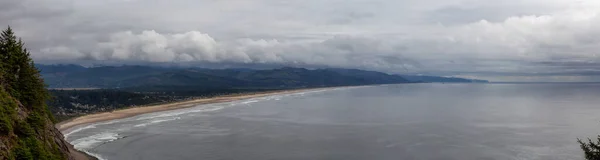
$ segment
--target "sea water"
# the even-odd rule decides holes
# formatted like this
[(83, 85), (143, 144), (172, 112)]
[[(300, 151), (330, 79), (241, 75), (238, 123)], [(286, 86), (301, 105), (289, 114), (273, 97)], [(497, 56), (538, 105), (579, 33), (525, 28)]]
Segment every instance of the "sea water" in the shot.
[(202, 105), (184, 109), (154, 113), (78, 127), (65, 134), (67, 140), (77, 148), (103, 159), (138, 159), (153, 160), (176, 159), (204, 159), (208, 160), (235, 159), (279, 159), (294, 160), (319, 159), (362, 160), (369, 159), (410, 160), (433, 159), (458, 160), (473, 159), (506, 160), (510, 159), (553, 160), (583, 159), (583, 155), (576, 141), (577, 138), (596, 137), (600, 132), (600, 84), (405, 84), (327, 89), (303, 93), (285, 94), (226, 103)]

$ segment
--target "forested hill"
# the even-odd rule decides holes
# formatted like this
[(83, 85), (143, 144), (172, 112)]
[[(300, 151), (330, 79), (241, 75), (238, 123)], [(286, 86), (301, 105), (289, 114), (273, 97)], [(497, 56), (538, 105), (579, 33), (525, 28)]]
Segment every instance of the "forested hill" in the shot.
[(316, 69), (312, 70), (301, 68), (283, 68), (267, 70), (237, 69), (209, 69), (187, 68), (164, 68), (144, 66), (113, 66), (86, 68), (75, 65), (37, 65), (40, 70), (47, 84), (52, 88), (158, 88), (162, 87), (177, 88), (191, 88), (196, 89), (219, 88), (251, 89), (262, 88), (274, 89), (295, 88), (361, 85), (403, 83), (408, 83), (409, 81), (400, 76), (378, 72), (349, 69)]
[(4, 30), (0, 37), (0, 159), (35, 160), (58, 160), (71, 159), (68, 147), (68, 143), (64, 141), (62, 134), (54, 127), (52, 114), (49, 111), (45, 103), (50, 96), (38, 71), (34, 66), (27, 50), (23, 47), (24, 43), (18, 40), (10, 28)]

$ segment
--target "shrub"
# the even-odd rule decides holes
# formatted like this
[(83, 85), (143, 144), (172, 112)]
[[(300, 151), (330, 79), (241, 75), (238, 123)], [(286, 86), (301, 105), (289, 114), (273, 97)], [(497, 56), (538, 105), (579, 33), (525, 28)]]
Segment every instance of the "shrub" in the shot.
[(7, 135), (12, 132), (13, 132), (13, 130), (12, 126), (11, 121), (8, 120), (8, 117), (7, 117), (3, 116), (5, 117), (0, 117), (0, 135)]
[(16, 126), (15, 127), (15, 133), (18, 135), (27, 137), (36, 135), (35, 134), (35, 132), (28, 123), (22, 121), (18, 121)]
[(13, 149), (14, 156), (16, 159), (17, 160), (32, 160), (34, 159), (32, 153), (31, 155), (30, 149), (25, 146), (19, 146)]
[(48, 153), (42, 145), (45, 145), (42, 143), (37, 139), (30, 137), (25, 140), (25, 144), (30, 150), (31, 155), (37, 160), (45, 160), (47, 159), (49, 154)]
[(40, 116), (40, 114), (36, 113), (32, 113), (28, 116), (27, 121), (32, 128), (37, 129), (44, 129), (45, 127), (46, 122), (44, 118), (45, 117)]

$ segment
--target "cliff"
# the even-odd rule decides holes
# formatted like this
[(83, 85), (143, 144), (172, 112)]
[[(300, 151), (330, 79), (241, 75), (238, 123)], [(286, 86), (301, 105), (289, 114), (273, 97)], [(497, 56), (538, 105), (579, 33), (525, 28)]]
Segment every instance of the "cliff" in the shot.
[(46, 113), (40, 113), (24, 107), (21, 103), (0, 88), (0, 159), (6, 159), (27, 160), (31, 159), (42, 160), (46, 159), (51, 160), (73, 159), (69, 150), (69, 145), (64, 139), (61, 133), (54, 127), (53, 123)]

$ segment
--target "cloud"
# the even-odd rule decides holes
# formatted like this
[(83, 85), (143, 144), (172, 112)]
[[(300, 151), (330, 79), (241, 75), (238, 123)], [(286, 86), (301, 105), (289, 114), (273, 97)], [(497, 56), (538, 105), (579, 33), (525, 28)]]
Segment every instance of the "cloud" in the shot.
[(135, 34), (131, 31), (115, 33), (111, 35), (108, 41), (99, 43), (94, 50), (91, 51), (89, 57), (98, 60), (135, 60), (153, 62), (188, 61), (196, 60), (212, 62), (218, 61), (218, 56), (216, 50), (217, 44), (215, 40), (206, 34), (194, 31), (178, 34), (170, 34), (162, 35), (152, 30), (150, 31), (144, 31), (138, 34)]
[(291, 63), (313, 65), (324, 65), (339, 66), (343, 65), (350, 66), (350, 63), (369, 63), (370, 56), (385, 55), (393, 50), (379, 40), (360, 37), (338, 36), (327, 40), (308, 43), (306, 42), (300, 43), (292, 41), (284, 42), (273, 39), (239, 39), (232, 41), (217, 41), (209, 35), (196, 31), (174, 34), (163, 34), (150, 30), (137, 33), (130, 31), (111, 34), (107, 41), (102, 41), (90, 50), (84, 53), (72, 48), (60, 47), (45, 48), (40, 51), (49, 55), (53, 55), (62, 51), (79, 53), (84, 55), (75, 56), (71, 58), (76, 59), (90, 58), (96, 60), (115, 60), (161, 62), (195, 61), (204, 62), (225, 62), (282, 64)]
[(85, 55), (77, 50), (73, 48), (71, 48), (64, 46), (58, 46), (54, 47), (44, 48), (37, 52), (35, 53), (43, 53), (41, 54), (34, 54), (31, 56), (35, 59), (54, 60), (61, 60), (80, 59), (85, 57)]
[(36, 60), (41, 62), (58, 60), (143, 62), (160, 63), (180, 62), (209, 63), (213, 64), (224, 63), (342, 67), (368, 69), (396, 73), (420, 73), (444, 75), (476, 74), (483, 75), (537, 75), (541, 73), (567, 75), (597, 69), (595, 65), (600, 63), (597, 55), (600, 51), (600, 3), (592, 0), (530, 0), (526, 1), (514, 0), (501, 1), (483, 0), (411, 0), (401, 1), (379, 0), (285, 1), (267, 0), (245, 1), (240, 0), (214, 1), (176, 0), (172, 1), (150, 0), (125, 1), (121, 0), (91, 1), (53, 0), (49, 1), (25, 0), (0, 3), (0, 24), (12, 24), (18, 34), (23, 37)]

